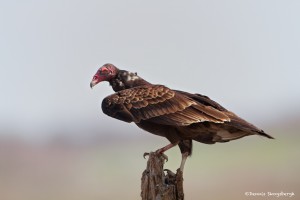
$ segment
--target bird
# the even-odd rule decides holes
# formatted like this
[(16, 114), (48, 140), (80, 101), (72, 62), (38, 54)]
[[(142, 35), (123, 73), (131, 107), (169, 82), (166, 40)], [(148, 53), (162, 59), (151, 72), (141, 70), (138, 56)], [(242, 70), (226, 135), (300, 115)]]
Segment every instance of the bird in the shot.
[(275, 139), (263, 131), (222, 106), (208, 97), (197, 93), (193, 94), (188, 92), (171, 89), (163, 85), (150, 83), (135, 73), (117, 68), (115, 65), (108, 63), (99, 68), (89, 84), (91, 88), (101, 82), (107, 81), (115, 92), (104, 98), (101, 105), (103, 113), (113, 118), (129, 123), (134, 123), (140, 128), (155, 135), (165, 137), (170, 143), (155, 152), (162, 155), (169, 149), (178, 145), (182, 156), (180, 167), (182, 173), (187, 158), (192, 155), (192, 151), (193, 141), (208, 144), (222, 143), (252, 135), (259, 135), (271, 139)]

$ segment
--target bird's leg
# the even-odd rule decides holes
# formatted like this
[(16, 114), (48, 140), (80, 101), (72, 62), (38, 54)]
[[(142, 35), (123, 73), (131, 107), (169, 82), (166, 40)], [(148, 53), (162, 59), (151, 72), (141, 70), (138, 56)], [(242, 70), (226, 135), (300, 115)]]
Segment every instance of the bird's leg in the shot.
[(175, 142), (177, 143), (171, 143), (165, 146), (164, 147), (157, 150), (156, 153), (161, 154), (166, 160), (167, 161), (168, 161), (168, 157), (164, 154), (164, 152), (173, 147), (177, 145), (179, 142)]
[(175, 143), (174, 144), (172, 143), (171, 143), (165, 146), (164, 147), (157, 150), (156, 153), (158, 153), (162, 154), (169, 149), (177, 145), (179, 142)]
[(182, 158), (180, 168), (181, 172), (183, 172), (184, 167), (186, 160), (189, 155), (189, 154), (190, 153), (186, 152), (182, 154)]
[(182, 158), (180, 167), (180, 171), (183, 172), (184, 167), (187, 157), (191, 155), (192, 151), (192, 140), (181, 140), (178, 145), (179, 145), (180, 150), (182, 155)]

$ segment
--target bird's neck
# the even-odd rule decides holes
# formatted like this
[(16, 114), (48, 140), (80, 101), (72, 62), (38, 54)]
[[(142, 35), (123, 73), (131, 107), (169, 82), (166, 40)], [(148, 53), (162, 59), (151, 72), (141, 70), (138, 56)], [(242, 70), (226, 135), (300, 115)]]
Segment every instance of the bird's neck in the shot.
[(152, 84), (146, 81), (142, 78), (137, 75), (137, 73), (130, 72), (123, 70), (119, 70), (118, 74), (117, 75), (114, 79), (110, 80), (110, 84), (115, 92), (117, 92), (122, 90), (131, 88), (144, 85), (150, 84)]

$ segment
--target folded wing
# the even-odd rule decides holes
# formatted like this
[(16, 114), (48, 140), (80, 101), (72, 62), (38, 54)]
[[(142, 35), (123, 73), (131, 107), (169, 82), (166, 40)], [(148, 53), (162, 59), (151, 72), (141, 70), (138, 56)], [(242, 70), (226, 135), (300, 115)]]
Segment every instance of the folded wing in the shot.
[(185, 94), (170, 89), (162, 85), (146, 85), (120, 91), (105, 98), (102, 103), (102, 109), (104, 113), (114, 118), (127, 122), (133, 122), (138, 123), (142, 120), (148, 120), (159, 124), (181, 126), (187, 126), (194, 123), (207, 121), (217, 123), (229, 122), (230, 118), (222, 110), (218, 110), (216, 107), (196, 101)]

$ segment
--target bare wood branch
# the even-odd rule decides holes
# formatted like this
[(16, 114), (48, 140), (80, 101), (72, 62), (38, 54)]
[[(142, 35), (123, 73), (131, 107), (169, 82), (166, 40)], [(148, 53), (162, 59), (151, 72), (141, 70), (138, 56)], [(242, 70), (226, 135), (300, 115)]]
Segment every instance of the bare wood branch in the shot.
[(180, 169), (177, 169), (176, 174), (166, 168), (164, 171), (163, 167), (165, 162), (165, 157), (160, 154), (154, 153), (156, 152), (151, 152), (147, 162), (147, 166), (142, 175), (141, 182), (141, 194), (142, 200), (184, 200), (183, 183), (183, 175)]

